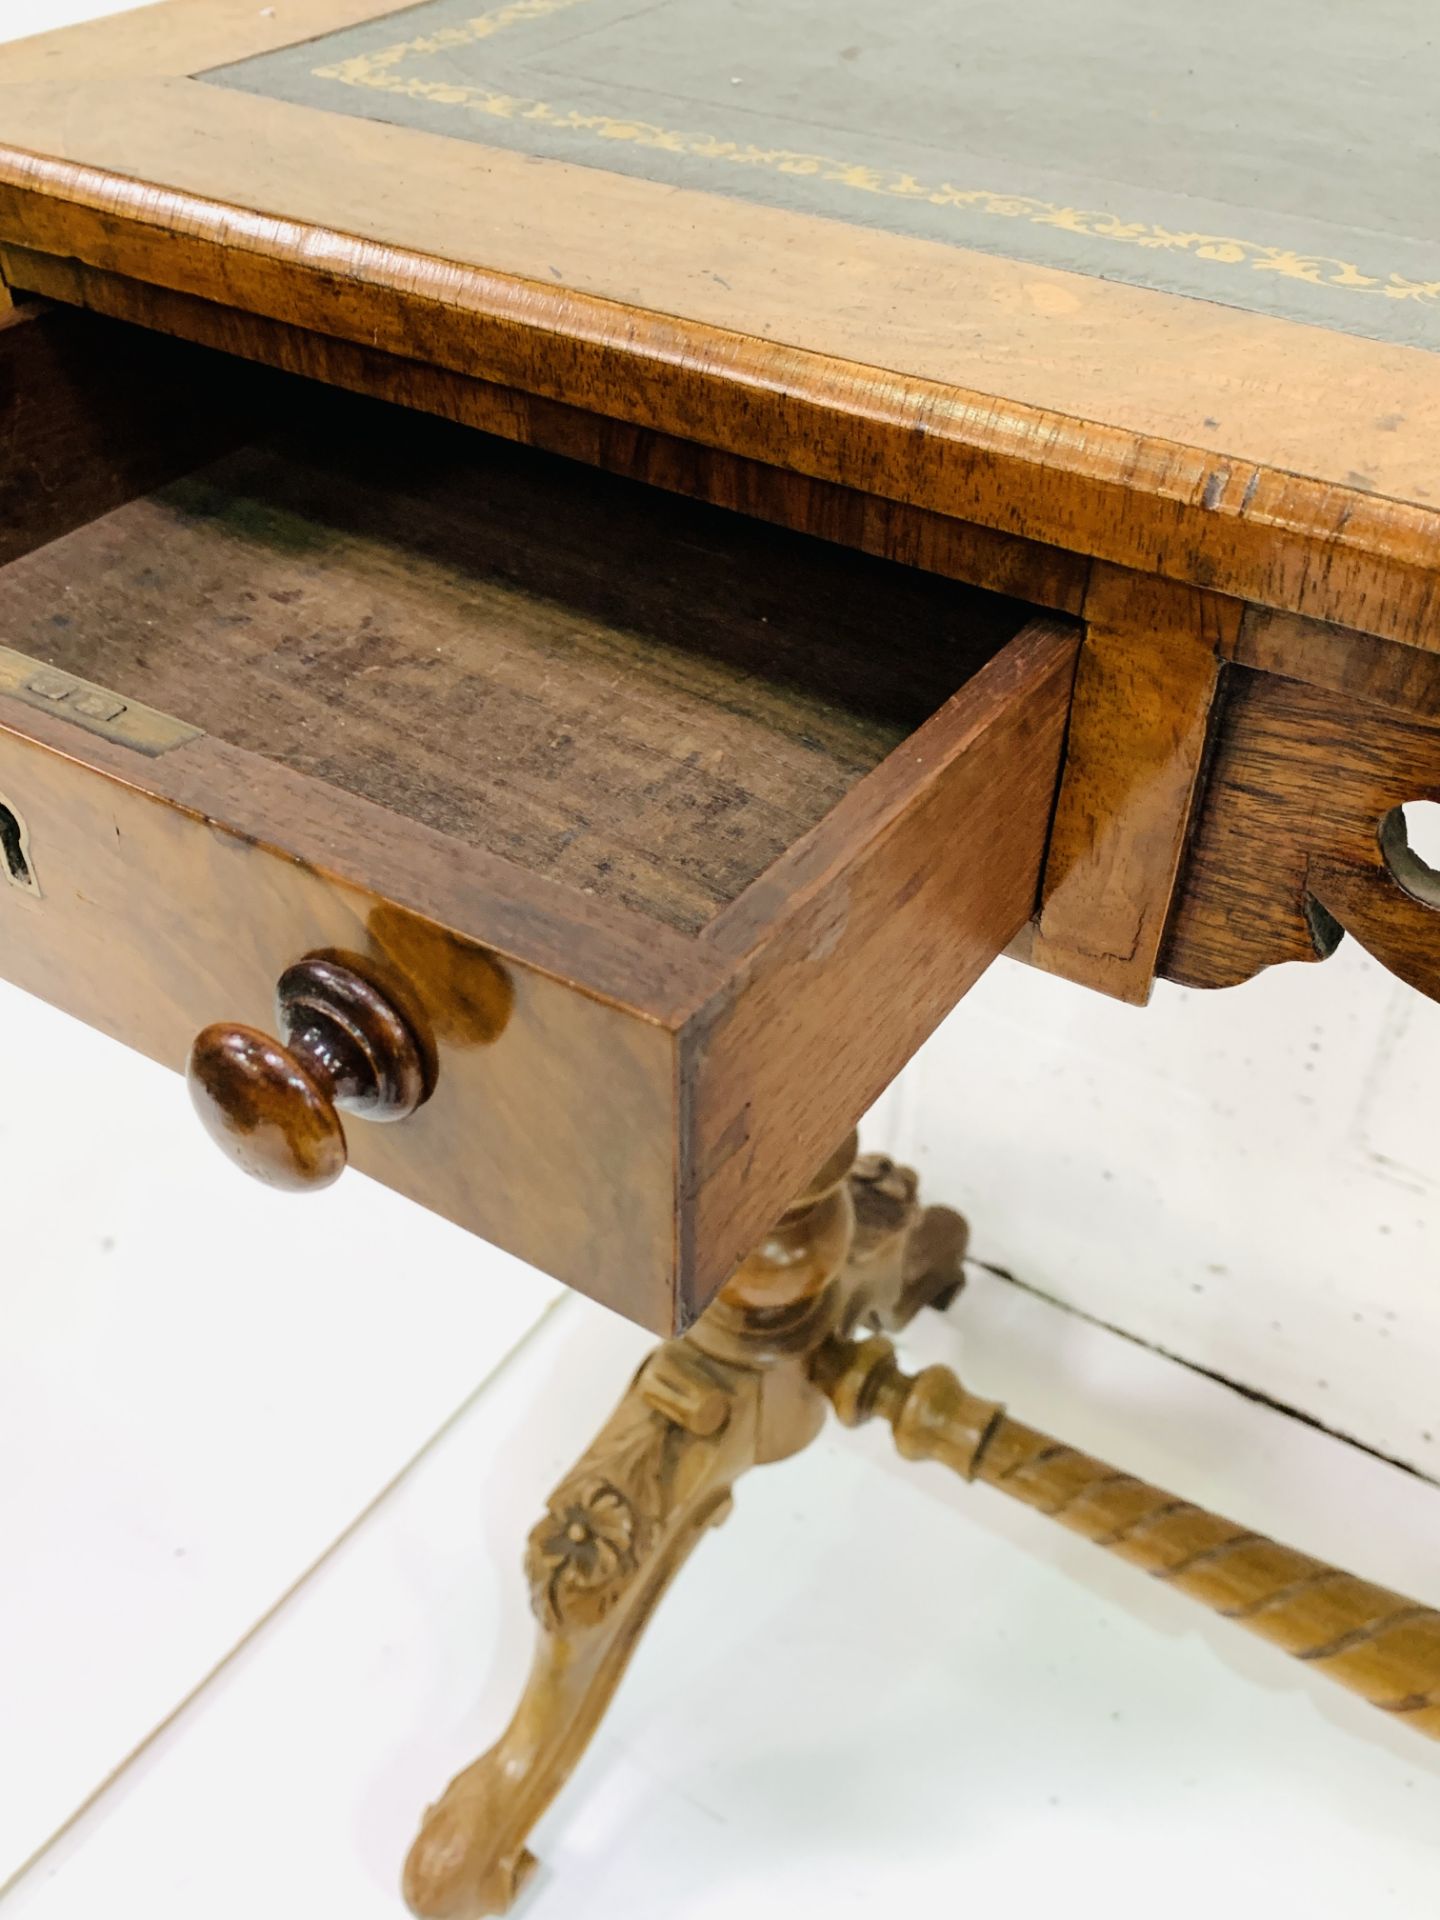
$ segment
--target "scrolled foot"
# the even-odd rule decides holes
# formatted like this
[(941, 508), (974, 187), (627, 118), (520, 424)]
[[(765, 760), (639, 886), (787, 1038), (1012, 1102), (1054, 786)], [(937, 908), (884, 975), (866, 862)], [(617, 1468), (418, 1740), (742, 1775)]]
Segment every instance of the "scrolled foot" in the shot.
[(491, 1801), (488, 1781), (471, 1782), (472, 1768), (452, 1782), (442, 1799), (426, 1812), (423, 1825), (406, 1862), (403, 1879), (403, 1895), (412, 1912), (426, 1920), (470, 1920), (507, 1913), (539, 1863), (523, 1842), (508, 1852), (497, 1852), (493, 1837), (504, 1825)]

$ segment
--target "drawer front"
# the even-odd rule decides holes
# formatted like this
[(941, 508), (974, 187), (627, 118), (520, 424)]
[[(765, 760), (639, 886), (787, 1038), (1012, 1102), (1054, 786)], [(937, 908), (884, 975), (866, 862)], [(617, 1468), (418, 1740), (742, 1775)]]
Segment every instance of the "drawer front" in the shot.
[(571, 896), (309, 780), (182, 727), (178, 745), (153, 754), (0, 692), (0, 838), (20, 859), (0, 884), (0, 973), (160, 1062), (180, 1068), (197, 1033), (220, 1019), (275, 1033), (275, 985), (287, 968), (317, 950), (346, 956), (401, 1007), (432, 1061), (433, 1094), (402, 1124), (344, 1128), (356, 1167), (639, 1322), (666, 1331), (694, 1317), (807, 1175), (1034, 911), (1075, 655), (1072, 635), (1037, 621), (697, 940), (636, 935), (598, 912), (588, 922)]
[[(351, 1159), (358, 1168), (641, 1322), (669, 1325), (675, 1254), (673, 1042), (667, 1030), (535, 968), (506, 961), (404, 904), (326, 873), (337, 837), (356, 854), (354, 812), (325, 826), (306, 796), (277, 782), (262, 803), (249, 767), (228, 787), (216, 743), (196, 740), (155, 761), (0, 698), (0, 800), (20, 824), (31, 886), (0, 880), (0, 972), (15, 983), (170, 1067), (181, 1068), (197, 1032), (222, 1018), (274, 1032), (274, 985), (286, 967), (317, 948), (352, 954), (396, 992), (436, 1053), (433, 1096), (398, 1126), (346, 1126)], [(255, 814), (288, 814), (287, 850), (268, 844), (262, 820), (243, 817), (248, 784)], [(370, 871), (379, 870), (382, 849), (371, 843)], [(154, 1168), (157, 1197), (164, 1192), (165, 1169)], [(93, 1122), (124, 1127), (123, 1113)]]

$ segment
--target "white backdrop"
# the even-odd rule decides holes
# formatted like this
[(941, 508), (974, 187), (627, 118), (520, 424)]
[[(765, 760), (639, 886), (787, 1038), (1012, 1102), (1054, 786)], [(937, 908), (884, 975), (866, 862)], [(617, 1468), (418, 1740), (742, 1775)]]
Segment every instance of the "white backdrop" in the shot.
[(877, 1114), (892, 1149), (921, 1166), (931, 1193), (953, 1199), (972, 1215), (977, 1256), (1077, 1308), (1440, 1479), (1440, 1126), (1440, 1008), (1397, 983), (1350, 941), (1326, 964), (1282, 966), (1221, 994), (1186, 991), (1161, 983), (1149, 1008), (1134, 1010), (1002, 961), (917, 1057)]

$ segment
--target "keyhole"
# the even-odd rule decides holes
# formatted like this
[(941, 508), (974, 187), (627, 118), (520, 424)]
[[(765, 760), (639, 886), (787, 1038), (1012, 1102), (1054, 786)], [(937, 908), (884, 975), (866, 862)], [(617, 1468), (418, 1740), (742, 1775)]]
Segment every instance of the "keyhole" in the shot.
[(1391, 874), (1403, 890), (1423, 905), (1440, 911), (1440, 803), (1433, 801), (1415, 801), (1394, 809), (1382, 821), (1380, 829), (1381, 850)]
[(18, 813), (0, 797), (0, 870), (9, 884), (37, 896), (40, 890), (29, 858), (27, 829)]

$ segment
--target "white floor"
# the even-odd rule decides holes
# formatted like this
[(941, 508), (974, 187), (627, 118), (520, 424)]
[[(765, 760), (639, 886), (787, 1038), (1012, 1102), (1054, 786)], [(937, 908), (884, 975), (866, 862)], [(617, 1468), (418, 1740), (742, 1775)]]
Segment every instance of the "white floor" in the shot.
[(375, 1502), (557, 1297), (561, 1289), (358, 1176), (299, 1205), (236, 1177), (201, 1134), (179, 1079), (28, 997), (0, 985), (5, 1100), (0, 1110), (0, 1544), (0, 1885), (17, 1872)]
[[(177, 1081), (18, 995), (0, 991), (7, 1069), (0, 1149), (7, 1222), (0, 1308), (0, 1882), (0, 1920), (400, 1918), (396, 1873), (423, 1803), (505, 1720), (531, 1644), (518, 1554), (547, 1489), (593, 1432), (647, 1342), (633, 1329), (553, 1288), (353, 1176), (317, 1201), (282, 1201), (240, 1183), (198, 1137)], [(1440, 1752), (998, 1496), (898, 1462), (882, 1432), (834, 1432), (806, 1456), (744, 1482), (731, 1524), (703, 1546), (663, 1609), (596, 1747), (542, 1827), (526, 1920), (801, 1920), (914, 1908), (1140, 1919), (1303, 1912), (1309, 1920), (1420, 1920), (1440, 1909)], [(944, 1357), (1025, 1416), (1242, 1518), (1418, 1594), (1440, 1599), (1440, 1490), (981, 1273), (956, 1308), (908, 1342), (917, 1361)]]

